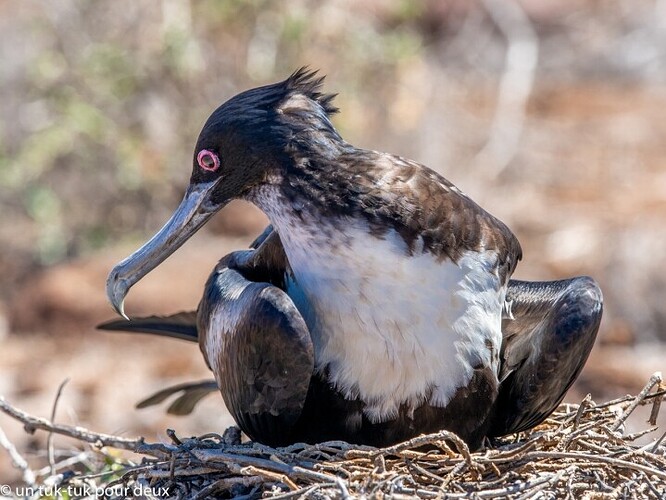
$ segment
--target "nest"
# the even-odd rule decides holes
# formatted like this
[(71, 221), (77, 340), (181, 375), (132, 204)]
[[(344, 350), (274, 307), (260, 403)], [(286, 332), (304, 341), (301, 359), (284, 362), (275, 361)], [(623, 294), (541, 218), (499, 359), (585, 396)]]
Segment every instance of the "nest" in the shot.
[[(381, 449), (338, 442), (328, 442), (315, 445), (297, 444), (282, 448), (272, 448), (256, 443), (241, 443), (239, 429), (230, 427), (223, 435), (211, 434), (181, 440), (173, 431), (166, 431), (172, 443), (154, 443), (93, 432), (83, 428), (63, 425), (26, 414), (0, 398), (0, 410), (23, 423), (28, 433), (39, 429), (73, 438), (85, 445), (85, 450), (63, 454), (49, 450), (49, 465), (35, 473), (0, 430), (0, 444), (10, 453), (15, 464), (23, 473), (23, 493), (30, 491), (43, 495), (67, 494), (71, 497), (172, 497), (194, 499), (213, 497), (272, 498), (349, 498), (353, 497), (442, 498), (666, 498), (666, 433), (657, 433), (656, 421), (666, 388), (657, 372), (639, 394), (599, 404), (587, 397), (578, 405), (563, 404), (543, 423), (530, 431), (498, 440), (473, 454), (459, 437), (446, 431), (417, 437), (401, 444)], [(639, 432), (626, 434), (626, 419), (641, 405), (652, 405), (648, 428)], [(656, 433), (647, 445), (637, 444), (650, 433)]]

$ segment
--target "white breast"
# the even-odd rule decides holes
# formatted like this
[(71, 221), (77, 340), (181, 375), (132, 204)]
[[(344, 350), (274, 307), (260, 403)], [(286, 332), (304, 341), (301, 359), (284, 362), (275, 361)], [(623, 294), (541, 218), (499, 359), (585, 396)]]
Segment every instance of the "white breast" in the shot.
[(365, 414), (375, 423), (395, 417), (402, 403), (414, 408), (427, 401), (434, 406), (445, 407), (459, 388), (469, 384), (475, 366), (490, 366), (497, 374), (501, 341), (501, 316), (505, 292), (495, 271), (495, 256), (489, 253), (469, 252), (456, 264), (446, 260), (440, 262), (429, 252), (416, 251), (409, 257), (405, 241), (394, 231), (388, 232), (382, 240), (372, 236), (363, 220), (351, 220), (342, 224), (323, 226), (307, 219), (292, 220), (288, 211), (274, 210), (277, 193), (273, 192), (270, 203), (260, 203), (280, 235), (301, 292), (293, 297), (310, 329), (315, 349), (315, 364), (318, 371), (327, 370), (331, 382), (349, 398), (359, 397), (366, 403)]

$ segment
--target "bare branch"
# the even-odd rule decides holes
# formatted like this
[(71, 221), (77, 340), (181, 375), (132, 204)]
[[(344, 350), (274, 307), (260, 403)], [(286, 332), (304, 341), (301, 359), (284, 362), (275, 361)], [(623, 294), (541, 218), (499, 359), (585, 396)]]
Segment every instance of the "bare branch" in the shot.
[(654, 386), (661, 383), (663, 379), (662, 378), (661, 372), (655, 372), (650, 378), (648, 382), (631, 404), (618, 418), (611, 428), (612, 431), (617, 431), (631, 414), (645, 399)]
[(15, 467), (22, 471), (23, 480), (26, 484), (31, 487), (35, 485), (35, 475), (29, 466), (27, 462), (8, 438), (0, 426), (0, 444), (9, 454)]
[[(311, 445), (301, 443), (282, 448), (273, 448), (257, 443), (240, 444), (235, 438), (227, 443), (219, 434), (209, 434), (196, 438), (179, 438), (174, 431), (167, 432), (174, 444), (151, 444), (144, 441), (100, 434), (78, 427), (63, 426), (26, 414), (0, 398), (0, 409), (25, 424), (27, 430), (43, 429), (101, 446), (130, 450), (151, 458), (138, 465), (123, 461), (116, 465), (121, 476), (103, 486), (125, 487), (144, 485), (169, 489), (168, 495), (202, 499), (212, 495), (293, 498), (315, 495), (339, 498), (390, 496), (397, 498), (418, 496), (424, 498), (496, 498), (525, 499), (537, 497), (578, 498), (590, 493), (607, 494), (620, 491), (631, 491), (643, 496), (666, 490), (666, 460), (661, 443), (664, 437), (643, 447), (632, 444), (641, 436), (654, 431), (654, 427), (622, 436), (612, 429), (638, 406), (663, 397), (662, 388), (650, 392), (660, 379), (656, 373), (639, 395), (597, 405), (587, 398), (579, 405), (562, 405), (541, 426), (516, 436), (499, 439), (486, 449), (474, 452), (455, 434), (445, 431), (422, 436), (382, 449), (336, 441)], [(78, 484), (101, 484), (108, 472), (94, 472), (70, 479)], [(57, 484), (66, 485), (64, 470), (58, 477)], [(618, 404), (622, 411), (620, 417), (610, 408)], [(160, 497), (157, 493), (148, 492), (145, 497)]]
[(5, 398), (0, 396), (0, 411), (22, 422), (26, 431), (31, 434), (37, 429), (43, 430), (66, 436), (101, 447), (106, 446), (159, 457), (166, 456), (177, 448), (157, 443), (149, 444), (145, 443), (144, 438), (133, 439), (94, 432), (82, 427), (55, 424), (46, 419), (29, 415), (8, 403)]
[[(51, 475), (55, 475), (56, 471), (53, 442), (52, 439), (53, 435), (53, 431), (49, 431), (47, 438), (47, 445), (49, 465), (51, 471)], [(61, 383), (58, 388), (52, 407), (51, 414), (51, 421), (54, 422), (56, 417), (57, 407), (58, 403), (65, 385), (69, 382), (69, 378), (65, 378)]]

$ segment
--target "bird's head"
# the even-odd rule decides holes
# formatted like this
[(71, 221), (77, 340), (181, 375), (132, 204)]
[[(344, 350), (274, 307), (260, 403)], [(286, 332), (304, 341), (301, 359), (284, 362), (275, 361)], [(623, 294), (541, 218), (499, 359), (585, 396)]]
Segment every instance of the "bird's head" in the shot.
[(205, 224), (208, 219), (233, 199), (246, 197), (259, 186), (279, 180), (287, 170), (295, 149), (304, 148), (311, 131), (323, 132), (335, 141), (340, 140), (329, 120), (329, 115), (338, 110), (331, 104), (334, 95), (322, 94), (320, 88), (323, 80), (303, 67), (282, 82), (249, 90), (230, 99), (213, 112), (205, 124), (198, 138), (193, 157), (192, 175), (182, 202), (162, 229), (138, 250), (115, 266), (107, 278), (107, 296), (116, 311), (125, 317), (123, 306), (124, 298), (131, 287), (168, 257)]

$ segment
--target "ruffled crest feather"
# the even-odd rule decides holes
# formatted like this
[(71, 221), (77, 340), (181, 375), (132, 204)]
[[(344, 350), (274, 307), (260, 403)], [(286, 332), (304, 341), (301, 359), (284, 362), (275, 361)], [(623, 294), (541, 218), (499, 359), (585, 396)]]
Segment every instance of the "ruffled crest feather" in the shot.
[(333, 100), (337, 94), (326, 94), (321, 92), (322, 87), (326, 76), (318, 76), (318, 70), (310, 70), (308, 66), (303, 66), (290, 75), (284, 82), (285, 89), (291, 92), (298, 92), (317, 102), (324, 110), (328, 115), (336, 113), (340, 110), (333, 104)]

